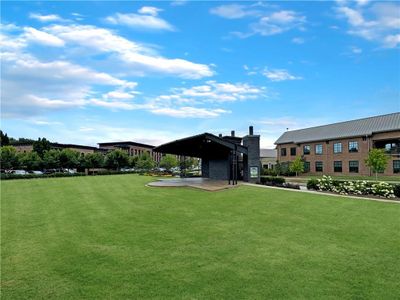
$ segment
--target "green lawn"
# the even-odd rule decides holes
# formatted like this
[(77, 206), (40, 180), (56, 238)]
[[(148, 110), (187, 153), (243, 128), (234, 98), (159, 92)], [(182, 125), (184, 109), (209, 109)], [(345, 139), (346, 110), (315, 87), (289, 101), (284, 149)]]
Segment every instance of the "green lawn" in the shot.
[(186, 188), (152, 188), (143, 186), (152, 178), (136, 175), (84, 177), (3, 181), (1, 185), (1, 251), (1, 285), (2, 299), (124, 299), (167, 298), (190, 299), (311, 299), (399, 299), (400, 292), (400, 205), (245, 186), (215, 193)]

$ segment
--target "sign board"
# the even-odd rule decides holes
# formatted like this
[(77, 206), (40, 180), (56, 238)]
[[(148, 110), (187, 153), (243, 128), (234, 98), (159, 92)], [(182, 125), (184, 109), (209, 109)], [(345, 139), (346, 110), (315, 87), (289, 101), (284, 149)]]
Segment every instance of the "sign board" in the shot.
[(257, 178), (258, 176), (258, 167), (250, 167), (250, 177), (253, 178)]

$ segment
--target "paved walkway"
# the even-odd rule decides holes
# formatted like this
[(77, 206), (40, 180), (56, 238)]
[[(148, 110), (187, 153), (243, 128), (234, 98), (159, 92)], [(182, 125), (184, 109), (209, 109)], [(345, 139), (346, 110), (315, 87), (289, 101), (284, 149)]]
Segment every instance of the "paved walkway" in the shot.
[(382, 202), (400, 204), (400, 201), (396, 200), (373, 198), (366, 197), (362, 197), (350, 195), (343, 195), (331, 193), (322, 192), (309, 190), (300, 190), (285, 188), (269, 186), (258, 184), (249, 183), (243, 182), (242, 185), (252, 186), (261, 188), (278, 189), (287, 191), (298, 192), (314, 194), (329, 196), (340, 197), (345, 198), (349, 198), (361, 200), (366, 200)]
[(169, 178), (167, 179), (160, 179), (154, 182), (147, 184), (148, 186), (155, 187), (189, 187), (196, 188), (208, 191), (217, 191), (231, 188), (239, 186), (237, 185), (229, 185), (227, 180), (213, 180), (206, 178)]

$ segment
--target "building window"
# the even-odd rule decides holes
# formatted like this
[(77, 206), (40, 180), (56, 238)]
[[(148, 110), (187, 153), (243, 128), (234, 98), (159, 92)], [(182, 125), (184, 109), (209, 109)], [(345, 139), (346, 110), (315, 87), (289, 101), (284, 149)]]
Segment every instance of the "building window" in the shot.
[(400, 173), (400, 160), (394, 160), (393, 163), (393, 173)]
[(315, 171), (318, 172), (323, 172), (323, 162), (321, 161), (316, 161), (315, 164)]
[(311, 148), (310, 145), (304, 145), (303, 148), (303, 154), (305, 155), (309, 155), (310, 153)]
[(334, 172), (342, 172), (342, 161), (334, 161)]
[(310, 162), (304, 162), (304, 171), (305, 173), (310, 172)]
[(359, 169), (359, 162), (357, 161), (349, 161), (349, 172), (354, 173), (358, 173)]
[(291, 147), (290, 150), (290, 155), (292, 156), (296, 156), (296, 147)]
[(358, 152), (358, 142), (356, 141), (350, 141), (349, 144), (349, 152)]
[(342, 153), (342, 143), (334, 143), (333, 147), (334, 153)]
[(286, 156), (286, 148), (281, 148), (281, 156)]
[(315, 146), (315, 153), (318, 154), (323, 154), (323, 146), (322, 144), (318, 144), (316, 145)]

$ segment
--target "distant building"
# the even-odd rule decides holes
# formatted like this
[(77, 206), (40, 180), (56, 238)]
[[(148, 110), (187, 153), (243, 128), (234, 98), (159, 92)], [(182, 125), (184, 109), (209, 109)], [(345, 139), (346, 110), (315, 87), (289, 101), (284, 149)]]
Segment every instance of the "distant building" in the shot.
[(162, 155), (163, 154), (153, 151), (155, 147), (156, 146), (145, 144), (129, 141), (125, 141), (123, 142), (114, 142), (98, 143), (100, 149), (105, 149), (109, 150), (118, 149), (125, 151), (129, 156), (137, 156), (142, 154), (147, 153), (158, 163), (160, 162)]
[(375, 148), (384, 149), (389, 158), (389, 163), (383, 175), (400, 175), (400, 112), (395, 113), (337, 123), (298, 130), (288, 131), (281, 135), (276, 142), (278, 154), (278, 162), (283, 163), (293, 161), (296, 157), (301, 156), (304, 161), (305, 167), (305, 172), (312, 174), (347, 175), (371, 175), (370, 169), (366, 166), (365, 161), (371, 148)]
[(275, 149), (260, 149), (260, 157), (262, 168), (267, 169), (274, 169), (277, 161), (277, 150)]
[[(61, 150), (64, 149), (70, 149), (78, 152), (82, 154), (98, 152), (102, 152), (102, 149), (100, 149), (96, 147), (81, 145), (73, 144), (72, 144), (50, 143), (51, 149), (57, 149)], [(20, 144), (12, 145), (16, 150), (18, 152), (29, 152), (33, 151), (33, 143), (18, 143)]]

